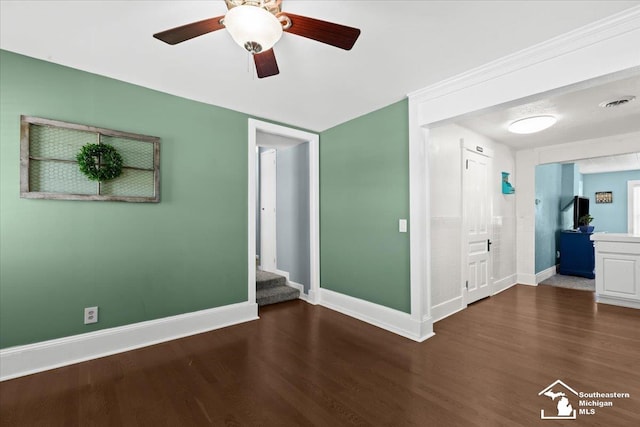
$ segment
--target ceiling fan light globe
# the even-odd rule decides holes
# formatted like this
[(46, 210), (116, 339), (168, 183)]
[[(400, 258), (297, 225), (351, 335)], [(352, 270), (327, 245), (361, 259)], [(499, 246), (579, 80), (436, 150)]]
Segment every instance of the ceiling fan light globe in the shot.
[(258, 53), (271, 49), (280, 38), (283, 32), (282, 25), (276, 17), (265, 9), (255, 6), (244, 5), (231, 8), (224, 17), (224, 24), (232, 37), (236, 43), (247, 50), (252, 53)]

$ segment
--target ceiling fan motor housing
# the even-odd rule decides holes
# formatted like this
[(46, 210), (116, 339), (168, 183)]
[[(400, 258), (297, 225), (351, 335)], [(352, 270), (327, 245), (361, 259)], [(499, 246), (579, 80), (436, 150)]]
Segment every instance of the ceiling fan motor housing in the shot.
[(282, 0), (225, 0), (226, 5), (229, 10), (235, 7), (245, 5), (254, 6), (258, 7), (263, 8), (271, 13), (275, 15), (281, 12), (281, 6)]

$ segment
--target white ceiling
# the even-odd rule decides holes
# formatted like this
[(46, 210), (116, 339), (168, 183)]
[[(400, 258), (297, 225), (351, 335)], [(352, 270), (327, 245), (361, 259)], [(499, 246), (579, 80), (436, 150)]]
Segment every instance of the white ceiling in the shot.
[[(455, 123), (513, 148), (514, 150), (601, 138), (624, 134), (640, 134), (640, 68), (634, 68), (612, 75), (601, 77), (592, 81), (582, 82), (571, 87), (557, 89), (550, 94), (540, 94), (525, 100), (515, 101), (503, 106), (498, 106), (454, 119)], [(631, 153), (626, 155), (612, 156), (587, 159), (576, 162), (581, 174), (587, 174), (635, 170), (640, 170), (640, 153)], [(509, 124), (518, 119), (541, 114), (555, 115), (559, 120), (553, 127), (534, 134), (515, 134), (508, 131)], [(630, 96), (635, 96), (634, 100), (616, 107), (603, 108), (601, 104)], [(637, 147), (640, 152), (640, 138)]]
[(199, 1), (0, 1), (0, 48), (184, 97), (316, 131), (321, 131), (404, 98), (406, 94), (637, 5), (639, 1), (322, 1), (284, 0), (282, 10), (360, 28), (363, 32), (352, 51), (345, 51), (286, 33), (274, 48), (280, 69), (280, 75), (263, 79), (256, 79), (251, 58), (222, 30), (171, 47), (151, 37), (154, 33), (195, 21), (224, 14), (226, 10), (223, 0)]
[[(520, 101), (504, 107), (494, 107), (487, 111), (480, 111), (466, 117), (459, 118), (456, 123), (516, 149), (537, 147), (604, 137), (640, 131), (640, 69), (630, 69), (620, 77), (615, 78), (607, 76), (598, 80), (604, 82), (581, 85), (585, 87), (561, 89), (550, 95), (541, 94), (532, 99)], [(531, 134), (515, 134), (508, 131), (509, 124), (518, 119), (541, 114), (555, 116), (559, 121), (553, 126), (540, 132)], [(604, 102), (620, 99), (627, 96), (636, 96), (635, 100), (616, 107), (603, 108), (599, 105)]]

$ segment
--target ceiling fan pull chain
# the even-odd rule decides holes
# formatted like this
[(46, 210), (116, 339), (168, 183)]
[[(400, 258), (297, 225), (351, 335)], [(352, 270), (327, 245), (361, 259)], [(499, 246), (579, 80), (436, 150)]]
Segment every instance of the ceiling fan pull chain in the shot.
[(252, 78), (252, 80), (255, 80), (256, 78), (255, 74), (253, 71), (254, 66), (253, 59), (253, 54), (247, 52), (247, 73), (251, 74)]

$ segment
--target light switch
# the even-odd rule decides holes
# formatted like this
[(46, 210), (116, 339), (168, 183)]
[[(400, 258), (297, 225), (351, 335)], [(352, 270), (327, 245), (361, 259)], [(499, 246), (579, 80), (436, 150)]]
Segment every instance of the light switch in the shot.
[(408, 232), (407, 231), (407, 220), (405, 219), (400, 219), (399, 222), (399, 232), (404, 233)]

